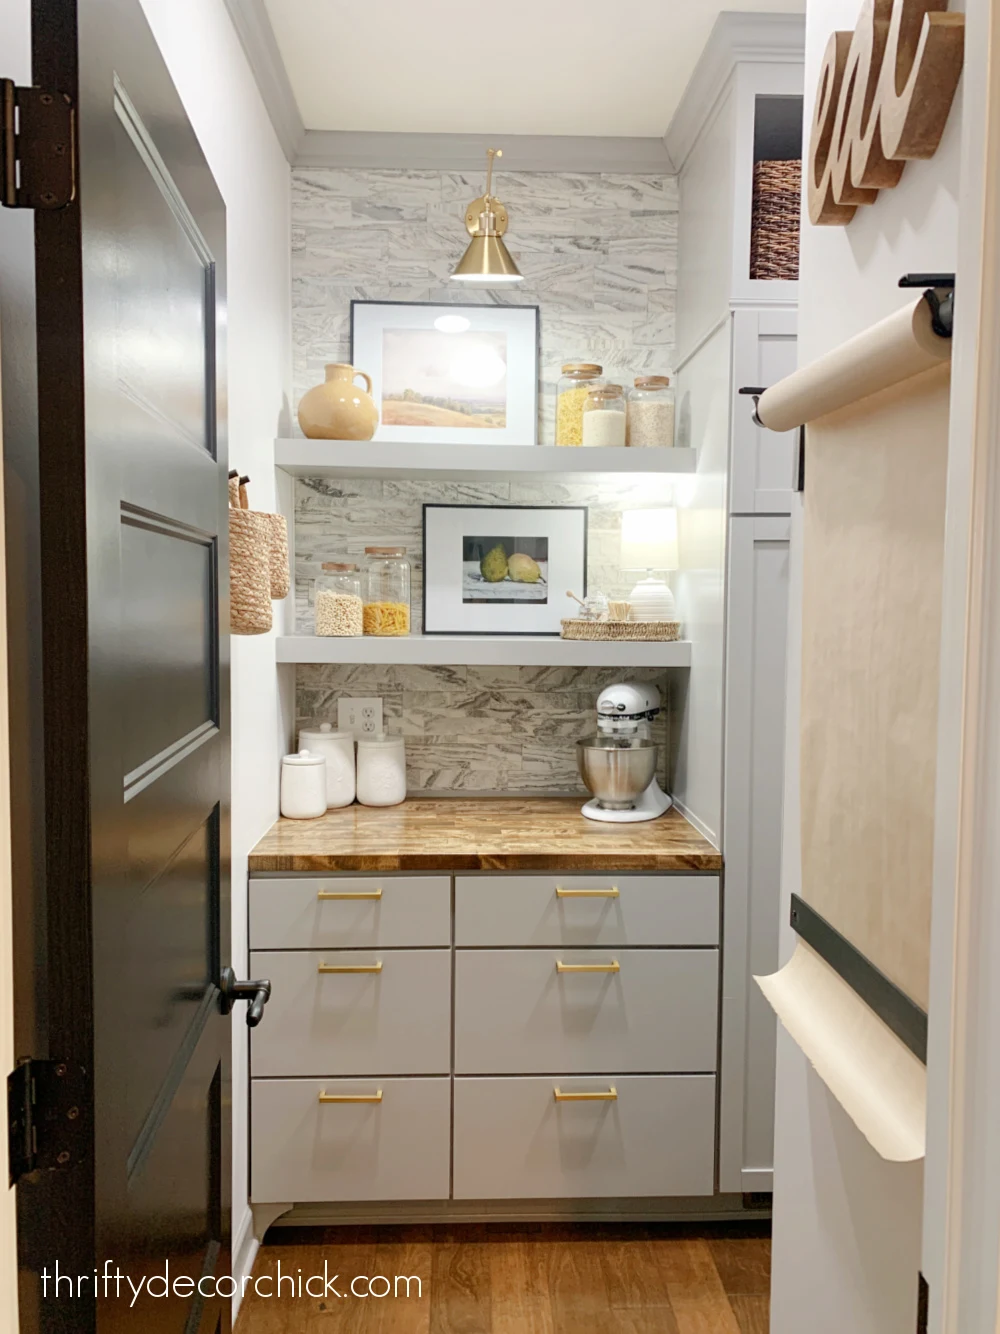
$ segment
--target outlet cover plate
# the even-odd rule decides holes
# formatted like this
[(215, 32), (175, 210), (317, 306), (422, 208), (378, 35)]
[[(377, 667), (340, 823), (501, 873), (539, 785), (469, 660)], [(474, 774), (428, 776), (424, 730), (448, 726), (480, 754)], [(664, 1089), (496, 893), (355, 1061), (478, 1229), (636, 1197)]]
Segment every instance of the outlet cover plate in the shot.
[(352, 733), (357, 738), (375, 735), (383, 731), (383, 702), (381, 698), (345, 698), (338, 699), (338, 730)]

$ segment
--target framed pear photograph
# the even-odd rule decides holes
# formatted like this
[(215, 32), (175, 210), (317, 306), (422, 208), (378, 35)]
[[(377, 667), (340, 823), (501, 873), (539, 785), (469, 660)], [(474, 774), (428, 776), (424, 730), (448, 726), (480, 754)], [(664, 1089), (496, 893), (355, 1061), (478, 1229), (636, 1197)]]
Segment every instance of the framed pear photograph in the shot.
[(534, 446), (537, 442), (539, 317), (537, 306), (517, 306), (356, 301), (351, 302), (351, 362), (372, 376), (372, 395), (380, 416), (373, 440), (402, 443), (500, 444)]
[(425, 504), (423, 508), (424, 634), (559, 635), (561, 618), (565, 615), (567, 589), (586, 594), (588, 512), (586, 507)]

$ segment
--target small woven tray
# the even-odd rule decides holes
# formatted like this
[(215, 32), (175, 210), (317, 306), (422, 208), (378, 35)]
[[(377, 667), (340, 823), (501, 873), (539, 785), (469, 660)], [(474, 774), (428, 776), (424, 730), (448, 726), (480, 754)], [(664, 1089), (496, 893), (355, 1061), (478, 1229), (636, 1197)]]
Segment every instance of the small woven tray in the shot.
[(611, 641), (673, 641), (679, 639), (681, 626), (680, 621), (657, 621), (647, 622), (625, 621), (595, 621), (582, 618), (568, 618), (561, 621), (561, 638), (572, 640)]

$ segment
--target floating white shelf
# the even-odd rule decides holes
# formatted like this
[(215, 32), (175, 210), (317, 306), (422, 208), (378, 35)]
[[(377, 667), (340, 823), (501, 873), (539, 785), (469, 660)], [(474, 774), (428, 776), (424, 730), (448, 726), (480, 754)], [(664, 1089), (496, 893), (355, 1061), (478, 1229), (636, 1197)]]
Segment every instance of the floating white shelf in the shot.
[(689, 641), (657, 642), (625, 642), (571, 641), (556, 637), (459, 635), (431, 635), (427, 636), (346, 638), (309, 636), (285, 636), (276, 638), (276, 654), (278, 663), (304, 663), (516, 665), (545, 665), (685, 668), (691, 665), (691, 645)]
[(502, 481), (513, 475), (569, 474), (669, 475), (695, 472), (697, 451), (689, 448), (573, 448), (548, 446), (528, 447), (505, 445), (406, 444), (370, 442), (346, 442), (292, 438), (275, 440), (275, 466), (297, 477), (318, 477), (336, 475), (375, 477), (391, 474), (398, 478), (425, 479), (444, 476)]

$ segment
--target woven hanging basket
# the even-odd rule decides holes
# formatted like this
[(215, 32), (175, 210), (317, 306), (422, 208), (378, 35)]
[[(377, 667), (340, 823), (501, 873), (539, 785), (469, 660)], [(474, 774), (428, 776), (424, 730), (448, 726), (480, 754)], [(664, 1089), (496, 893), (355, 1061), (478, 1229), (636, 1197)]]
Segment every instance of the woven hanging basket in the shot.
[(800, 160), (761, 161), (754, 164), (750, 259), (750, 278), (758, 280), (797, 280), (799, 269), (799, 251), (802, 165)]
[(255, 635), (269, 632), (272, 624), (270, 554), (271, 546), (271, 529), (267, 515), (249, 510), (245, 486), (237, 485), (236, 502), (233, 506), (234, 479), (230, 479), (229, 537), (230, 541), (230, 629), (234, 635)]
[(269, 538), (269, 560), (270, 594), (271, 599), (284, 599), (290, 591), (290, 578), (287, 519), (282, 515), (269, 513), (264, 516), (268, 520)]

